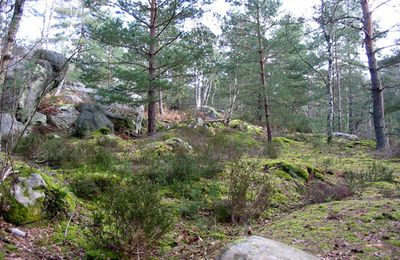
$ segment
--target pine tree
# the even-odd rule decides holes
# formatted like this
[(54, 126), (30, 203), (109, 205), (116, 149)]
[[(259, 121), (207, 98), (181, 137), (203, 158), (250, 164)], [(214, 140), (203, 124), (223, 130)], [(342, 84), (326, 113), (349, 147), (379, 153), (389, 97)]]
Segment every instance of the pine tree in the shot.
[[(181, 64), (184, 59), (183, 54), (171, 51), (179, 43), (184, 39), (183, 23), (187, 19), (194, 17), (201, 12), (198, 7), (202, 4), (194, 0), (157, 0), (143, 1), (118, 0), (105, 3), (102, 1), (86, 1), (87, 6), (92, 8), (97, 18), (97, 24), (90, 27), (93, 38), (110, 45), (125, 48), (129, 52), (124, 54), (127, 63), (146, 70), (147, 78), (147, 100), (148, 122), (148, 134), (153, 136), (156, 132), (156, 115), (157, 91), (159, 88), (160, 81), (168, 70)], [(104, 7), (112, 8), (120, 16), (116, 18), (102, 11)]]

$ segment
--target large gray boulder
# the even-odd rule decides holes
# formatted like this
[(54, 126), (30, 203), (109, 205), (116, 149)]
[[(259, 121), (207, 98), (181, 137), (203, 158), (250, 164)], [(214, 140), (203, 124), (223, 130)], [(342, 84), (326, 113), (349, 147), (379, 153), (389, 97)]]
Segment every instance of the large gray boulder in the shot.
[(313, 260), (320, 259), (302, 251), (279, 242), (262, 237), (256, 236), (252, 236), (237, 241), (227, 246), (219, 257), (219, 260), (294, 260), (292, 259), (301, 260)]
[(11, 63), (11, 67), (7, 70), (6, 87), (6, 91), (3, 102), (3, 110), (10, 113), (17, 104), (18, 107), (17, 116), (20, 121), (25, 122), (33, 115), (35, 108), (42, 97), (43, 97), (62, 82), (67, 72), (68, 66), (67, 59), (61, 54), (51, 51), (39, 49), (33, 52), (33, 55), (29, 55), (25, 57), (15, 56)]
[(137, 134), (141, 132), (144, 115), (145, 110), (143, 105), (135, 106), (130, 106), (125, 104), (113, 103), (114, 104), (106, 105), (100, 105), (100, 107), (109, 118), (114, 119), (130, 120), (134, 125), (135, 127), (135, 133)]
[(55, 126), (59, 128), (71, 128), (75, 123), (76, 122), (79, 115), (79, 111), (77, 110), (73, 104), (66, 104), (68, 105), (63, 105), (59, 107), (58, 106), (58, 110), (55, 114), (49, 115), (51, 123)]
[(204, 115), (203, 121), (204, 120), (213, 120), (224, 119), (224, 115), (223, 111), (216, 111), (218, 110), (214, 108), (209, 106), (204, 106), (197, 111), (197, 112), (203, 115)]
[(1, 121), (0, 130), (0, 137), (2, 138), (6, 138), (9, 136), (17, 137), (23, 130), (24, 129), (24, 125), (20, 122), (18, 122), (14, 116), (10, 113), (3, 113), (1, 114), (0, 115), (0, 123)]
[(97, 105), (84, 103), (78, 106), (78, 109), (80, 112), (76, 122), (76, 133), (80, 136), (85, 137), (89, 137), (92, 132), (103, 128), (107, 128), (112, 132), (114, 129), (114, 125), (106, 115)]
[(352, 141), (359, 140), (359, 137), (357, 135), (345, 133), (339, 132), (334, 132), (333, 135), (334, 137), (350, 140)]
[[(132, 122), (134, 126), (134, 131), (136, 134), (141, 133), (145, 110), (143, 105), (126, 104), (122, 103), (114, 102), (110, 102), (109, 98), (100, 95), (96, 95), (96, 101), (100, 103), (100, 107), (105, 113), (108, 117), (114, 120), (126, 120)], [(137, 103), (141, 101), (142, 97), (135, 93), (127, 93), (127, 99), (132, 103)]]
[(11, 192), (19, 203), (26, 207), (32, 206), (36, 205), (36, 201), (41, 198), (45, 197), (45, 193), (39, 189), (47, 186), (41, 175), (33, 173), (28, 177), (18, 177), (18, 182), (14, 184), (14, 186)]
[(61, 85), (53, 91), (50, 93), (54, 96), (61, 99), (64, 104), (71, 104), (78, 105), (82, 103), (89, 103), (93, 101), (96, 90), (85, 86), (83, 83), (79, 82), (71, 82), (67, 81)]

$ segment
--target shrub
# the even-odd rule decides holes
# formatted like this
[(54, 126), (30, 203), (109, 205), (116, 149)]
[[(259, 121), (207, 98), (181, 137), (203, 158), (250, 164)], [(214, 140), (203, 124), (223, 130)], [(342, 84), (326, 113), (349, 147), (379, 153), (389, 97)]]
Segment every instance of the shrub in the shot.
[(140, 253), (145, 257), (148, 252), (157, 245), (157, 243), (169, 229), (171, 225), (171, 215), (166, 207), (161, 204), (161, 200), (157, 193), (159, 187), (140, 177), (135, 178), (129, 179), (115, 187), (104, 195), (100, 201), (101, 209), (95, 212), (93, 216), (93, 221), (90, 230), (95, 239), (95, 241), (99, 246), (116, 249), (127, 253), (131, 255)]
[(52, 167), (74, 168), (87, 167), (98, 170), (108, 170), (119, 164), (114, 152), (118, 150), (119, 148), (118, 142), (114, 139), (103, 136), (97, 138), (93, 141), (84, 141), (73, 143), (69, 142), (65, 139), (61, 138), (48, 138), (44, 136), (36, 134), (33, 134), (23, 139), (17, 148), (17, 152), (26, 158), (32, 160), (34, 159), (38, 162), (44, 163)]
[(304, 201), (305, 201), (305, 204), (310, 204), (327, 202), (337, 200), (341, 200), (352, 195), (351, 187), (345, 182), (341, 182), (335, 185), (330, 184), (319, 180), (314, 180), (316, 181), (311, 182), (307, 189)]
[(266, 155), (271, 159), (275, 159), (279, 158), (281, 153), (280, 146), (278, 144), (274, 143), (267, 143), (267, 144), (264, 151), (265, 155)]
[(345, 177), (349, 185), (354, 189), (364, 188), (366, 186), (370, 183), (383, 182), (387, 182), (392, 183), (395, 179), (394, 175), (394, 171), (381, 163), (375, 161), (371, 164), (370, 164), (366, 170), (360, 172), (348, 171), (345, 173)]
[(177, 181), (179, 182), (195, 180), (199, 179), (201, 173), (198, 166), (194, 156), (183, 152), (181, 154), (180, 152), (176, 154), (167, 154), (157, 159), (157, 161), (150, 160), (151, 165), (146, 169), (146, 174), (149, 179), (154, 182), (158, 184), (164, 185), (168, 185), (173, 183)]
[(218, 222), (227, 223), (231, 222), (232, 219), (230, 207), (228, 202), (226, 201), (218, 201), (214, 206), (214, 213)]
[(81, 198), (91, 200), (97, 197), (102, 194), (112, 190), (112, 189), (116, 183), (116, 179), (106, 175), (102, 174), (97, 174), (87, 175), (82, 174), (75, 177), (70, 184), (71, 191), (77, 196)]
[[(259, 171), (259, 163), (255, 161), (245, 160), (241, 160), (228, 164), (224, 173), (224, 177), (228, 183), (228, 198), (227, 202), (232, 223), (244, 222), (251, 218), (257, 218), (267, 209), (270, 204), (271, 196), (274, 191), (273, 187), (268, 175)], [(224, 211), (220, 210), (218, 211), (222, 212)]]

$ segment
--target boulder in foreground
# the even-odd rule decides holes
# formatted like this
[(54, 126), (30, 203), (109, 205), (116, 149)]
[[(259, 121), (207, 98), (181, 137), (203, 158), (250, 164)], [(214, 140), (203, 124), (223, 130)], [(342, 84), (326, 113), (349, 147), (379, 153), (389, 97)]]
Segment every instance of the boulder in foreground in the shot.
[(300, 260), (313, 260), (318, 258), (302, 251), (279, 242), (265, 238), (257, 236), (252, 236), (237, 241), (229, 245), (224, 249), (218, 260), (231, 260), (235, 259), (242, 260), (289, 260), (293, 259)]

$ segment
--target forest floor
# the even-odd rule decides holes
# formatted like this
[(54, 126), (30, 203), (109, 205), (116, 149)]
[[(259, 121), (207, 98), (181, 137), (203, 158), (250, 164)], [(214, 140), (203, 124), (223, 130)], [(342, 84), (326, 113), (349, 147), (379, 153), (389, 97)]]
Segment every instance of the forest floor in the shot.
[[(67, 160), (47, 157), (47, 165), (33, 165), (55, 173), (55, 178), (76, 194), (77, 206), (75, 212), (63, 218), (59, 217), (42, 222), (23, 225), (18, 227), (29, 234), (26, 238), (15, 237), (4, 230), (12, 226), (0, 218), (0, 259), (74, 259), (78, 258), (99, 259), (138, 258), (144, 255), (100, 249), (88, 230), (92, 217), (107, 185), (98, 180), (113, 178), (125, 164), (131, 173), (138, 172), (151, 165), (156, 179), (162, 174), (175, 174), (183, 169), (173, 164), (160, 163), (158, 157), (165, 153), (173, 153), (174, 145), (169, 145), (167, 139), (180, 138), (191, 145), (197, 159), (183, 171), (194, 171), (198, 168), (204, 169), (198, 178), (163, 184), (159, 190), (163, 203), (173, 210), (173, 227), (147, 255), (155, 259), (216, 259), (223, 247), (242, 236), (257, 235), (280, 241), (325, 259), (364, 259), (377, 258), (396, 259), (400, 254), (400, 158), (395, 156), (384, 156), (374, 152), (374, 142), (369, 140), (350, 141), (336, 138), (332, 146), (325, 145), (323, 135), (293, 133), (274, 138), (273, 145), (266, 143), (264, 135), (248, 128), (231, 129), (218, 125), (213, 125), (206, 128), (195, 128), (179, 127), (159, 133), (156, 137), (132, 140), (111, 136), (94, 135), (91, 140), (80, 140), (76, 138), (61, 138), (65, 147), (100, 147), (114, 156), (112, 161), (102, 156), (101, 161), (79, 161), (80, 154)], [(274, 189), (268, 208), (256, 218), (249, 218), (234, 225), (225, 214), (218, 211), (216, 205), (228, 197), (228, 179), (221, 174), (231, 162), (239, 163), (249, 159), (257, 161), (257, 172), (271, 176)], [(61, 143), (49, 145), (45, 149), (59, 149)], [(18, 160), (29, 161), (26, 153), (21, 153)]]

